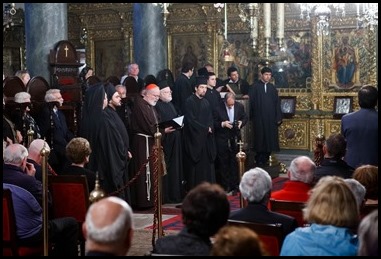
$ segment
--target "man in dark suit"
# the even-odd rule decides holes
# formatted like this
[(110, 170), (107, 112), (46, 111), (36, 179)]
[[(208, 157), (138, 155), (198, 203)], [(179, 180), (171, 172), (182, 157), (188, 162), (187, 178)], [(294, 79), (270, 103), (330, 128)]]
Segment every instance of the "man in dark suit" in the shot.
[(375, 108), (378, 101), (378, 91), (376, 87), (369, 85), (365, 85), (358, 91), (358, 98), (360, 110), (344, 115), (341, 120), (341, 134), (346, 138), (347, 144), (347, 149), (344, 160), (351, 166), (356, 169), (359, 165), (369, 164), (378, 166), (378, 112)]
[(323, 147), (324, 157), (319, 168), (318, 166), (314, 175), (314, 179), (313, 184), (316, 184), (320, 178), (329, 175), (334, 176), (338, 176), (344, 178), (344, 179), (351, 178), (355, 168), (350, 167), (342, 158), (345, 156), (347, 144), (343, 135), (341, 134), (331, 134), (325, 142)]
[(61, 172), (67, 161), (65, 151), (67, 143), (75, 136), (69, 129), (67, 125), (65, 116), (63, 112), (59, 108), (63, 105), (64, 100), (59, 89), (51, 89), (46, 92), (45, 97), (46, 105), (43, 110), (37, 121), (40, 128), (41, 133), (41, 137), (46, 139), (52, 149), (49, 158), (49, 163), (58, 174)]
[(217, 153), (218, 183), (225, 188), (228, 192), (232, 191), (234, 192), (238, 191), (239, 178), (238, 175), (238, 163), (236, 157), (237, 152), (239, 151), (237, 143), (241, 140), (241, 134), (240, 129), (245, 126), (248, 120), (248, 116), (245, 112), (244, 107), (241, 103), (235, 101), (235, 95), (229, 91), (224, 97), (224, 101), (219, 103), (214, 112), (214, 118), (215, 136), (217, 149)]
[(281, 223), (283, 227), (284, 236), (285, 236), (295, 230), (298, 226), (296, 219), (292, 217), (283, 214), (270, 211), (267, 207), (271, 193), (272, 183), (270, 175), (264, 170), (262, 168), (256, 167), (244, 173), (239, 186), (242, 197), (247, 200), (248, 204), (247, 207), (231, 212), (229, 219), (249, 222), (270, 224)]

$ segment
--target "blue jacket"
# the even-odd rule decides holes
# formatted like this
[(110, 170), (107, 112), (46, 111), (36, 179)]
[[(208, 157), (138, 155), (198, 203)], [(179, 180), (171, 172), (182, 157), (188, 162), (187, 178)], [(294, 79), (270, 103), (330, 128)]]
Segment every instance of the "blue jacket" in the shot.
[(310, 227), (297, 228), (295, 231), (286, 236), (282, 246), (280, 256), (356, 256), (358, 248), (358, 240), (357, 235), (355, 235), (347, 228), (337, 227), (330, 225), (311, 224)]

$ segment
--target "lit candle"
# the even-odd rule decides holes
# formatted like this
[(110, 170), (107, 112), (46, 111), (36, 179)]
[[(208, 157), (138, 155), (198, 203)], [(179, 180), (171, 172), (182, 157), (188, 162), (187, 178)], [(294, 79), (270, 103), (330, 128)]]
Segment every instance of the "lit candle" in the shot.
[(284, 3), (277, 3), (277, 30), (276, 37), (279, 39), (283, 39), (284, 37)]
[(271, 38), (271, 4), (269, 3), (264, 3), (264, 24), (265, 30), (264, 34), (265, 38)]

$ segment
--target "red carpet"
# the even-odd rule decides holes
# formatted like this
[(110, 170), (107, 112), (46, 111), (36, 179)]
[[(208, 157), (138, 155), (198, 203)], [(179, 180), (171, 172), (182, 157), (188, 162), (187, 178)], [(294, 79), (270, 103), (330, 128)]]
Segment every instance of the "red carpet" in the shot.
[[(177, 214), (181, 214), (174, 217), (163, 221), (162, 224), (164, 230), (181, 230), (183, 226), (181, 213), (181, 209), (176, 208), (172, 208), (172, 210), (168, 210), (167, 212), (175, 212), (176, 209), (177, 211), (176, 215)], [(230, 205), (230, 210), (232, 211), (236, 210), (240, 208), (240, 194), (238, 193), (237, 195), (233, 196), (228, 196), (228, 198)], [(288, 180), (288, 178), (280, 177), (279, 177), (272, 179), (273, 187), (272, 191), (280, 190), (283, 186), (284, 182)], [(166, 209), (171, 209), (169, 208), (163, 208), (163, 214), (168, 214), (170, 213), (165, 213)], [(152, 226), (151, 226), (144, 228), (147, 229), (152, 229)]]

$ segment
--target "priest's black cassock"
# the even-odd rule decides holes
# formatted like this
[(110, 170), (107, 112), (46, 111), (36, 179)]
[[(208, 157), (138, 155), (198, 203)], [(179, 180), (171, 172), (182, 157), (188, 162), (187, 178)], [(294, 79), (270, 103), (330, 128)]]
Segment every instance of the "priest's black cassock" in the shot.
[(264, 152), (269, 154), (272, 152), (276, 152), (280, 150), (278, 136), (278, 128), (279, 124), (282, 120), (282, 113), (280, 107), (280, 102), (277, 90), (273, 84), (267, 82), (266, 87), (262, 80), (258, 80), (250, 89), (249, 93), (250, 103), (250, 111), (254, 132), (254, 149), (257, 154)]
[[(181, 202), (183, 197), (184, 191), (182, 187), (183, 175), (183, 156), (182, 133), (182, 129), (179, 129), (174, 132), (163, 134), (162, 141), (163, 150), (164, 150), (167, 173), (163, 178), (163, 189), (164, 203), (177, 203)], [(155, 107), (158, 113), (160, 118), (160, 122), (164, 122), (172, 119), (178, 117), (177, 112), (172, 102), (164, 102), (161, 100), (159, 100)]]
[(128, 172), (128, 167), (129, 161), (128, 157), (129, 141), (129, 137), (124, 124), (115, 110), (109, 106), (104, 109), (105, 116), (103, 116), (103, 124), (100, 130), (99, 146), (98, 153), (98, 164), (99, 170), (103, 176), (102, 182), (102, 186), (108, 194), (110, 194), (118, 190), (114, 195), (126, 200), (129, 204), (130, 202), (129, 188), (123, 188), (129, 179)]
[(216, 151), (214, 135), (208, 131), (209, 127), (214, 131), (213, 122), (212, 110), (208, 101), (203, 98), (200, 99), (196, 94), (192, 94), (187, 100), (185, 104), (185, 113), (183, 133), (184, 143), (184, 166), (185, 178), (187, 182), (187, 189), (188, 191), (200, 183), (204, 181), (215, 183), (215, 173), (214, 162), (216, 155)]

